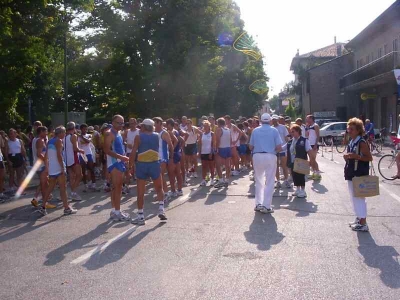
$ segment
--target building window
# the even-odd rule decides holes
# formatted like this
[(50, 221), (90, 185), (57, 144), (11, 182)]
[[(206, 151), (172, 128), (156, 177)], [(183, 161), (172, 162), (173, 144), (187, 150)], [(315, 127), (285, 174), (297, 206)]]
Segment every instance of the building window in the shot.
[(382, 56), (382, 48), (379, 48), (378, 51), (378, 58), (381, 58)]
[(398, 51), (399, 50), (398, 47), (399, 47), (398, 43), (398, 39), (395, 39), (393, 42), (393, 51)]
[(388, 54), (388, 46), (386, 43), (384, 46), (384, 55)]

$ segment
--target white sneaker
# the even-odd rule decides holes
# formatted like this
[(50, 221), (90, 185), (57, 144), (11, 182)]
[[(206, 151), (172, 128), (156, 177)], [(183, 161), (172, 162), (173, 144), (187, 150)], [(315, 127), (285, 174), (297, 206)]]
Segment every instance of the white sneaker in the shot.
[(351, 227), (357, 224), (359, 224), (360, 220), (357, 216), (355, 220), (356, 221), (350, 222), (349, 223), (350, 228)]
[(281, 188), (282, 186), (280, 182), (281, 181), (277, 181), (276, 186), (275, 184), (275, 188)]
[(298, 189), (296, 189), (296, 191), (292, 193), (292, 196), (297, 197), (299, 193), (300, 190)]
[(200, 182), (200, 186), (206, 186), (207, 182), (205, 180), (202, 180), (201, 184)]
[(213, 179), (211, 179), (210, 184), (211, 186), (215, 185), (215, 180)]
[(179, 190), (176, 192), (178, 197), (181, 196), (183, 196), (183, 191), (181, 190)]
[(297, 197), (300, 198), (306, 198), (307, 196), (306, 192), (304, 190), (300, 190), (298, 193)]
[(80, 195), (76, 193), (71, 193), (71, 197), (72, 201), (78, 202), (76, 201), (82, 201), (82, 199)]
[(261, 204), (257, 204), (255, 208), (254, 207), (254, 211), (258, 212), (257, 211), (259, 212), (260, 211), (264, 208), (263, 207)]

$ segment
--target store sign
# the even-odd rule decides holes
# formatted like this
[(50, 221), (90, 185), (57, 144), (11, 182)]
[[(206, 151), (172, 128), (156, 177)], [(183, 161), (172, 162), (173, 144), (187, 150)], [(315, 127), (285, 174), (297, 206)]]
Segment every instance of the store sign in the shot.
[(329, 118), (336, 117), (336, 111), (325, 111), (323, 112), (314, 112), (313, 114), (315, 118)]

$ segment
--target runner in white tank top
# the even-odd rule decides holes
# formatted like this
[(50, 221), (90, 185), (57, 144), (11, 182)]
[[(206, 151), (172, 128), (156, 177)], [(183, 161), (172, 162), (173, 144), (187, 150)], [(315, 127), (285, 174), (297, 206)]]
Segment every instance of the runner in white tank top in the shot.
[(306, 132), (306, 137), (307, 137), (312, 148), (312, 151), (310, 151), (310, 163), (312, 170), (313, 168), (313, 174), (309, 177), (312, 179), (316, 180), (320, 180), (321, 178), (319, 167), (319, 166), (316, 160), (317, 155), (318, 151), (319, 129), (319, 127), (315, 122), (314, 116), (310, 115), (306, 117), (306, 125), (307, 123)]

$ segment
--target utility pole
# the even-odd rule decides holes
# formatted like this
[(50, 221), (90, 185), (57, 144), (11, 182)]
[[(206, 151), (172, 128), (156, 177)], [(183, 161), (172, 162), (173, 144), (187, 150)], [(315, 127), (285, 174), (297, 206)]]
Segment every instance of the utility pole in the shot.
[(64, 21), (66, 26), (64, 34), (64, 102), (64, 121), (65, 125), (67, 124), (68, 120), (68, 81), (67, 64), (68, 60), (67, 59), (67, 40), (68, 26), (68, 22), (66, 6), (66, 0), (64, 0)]

